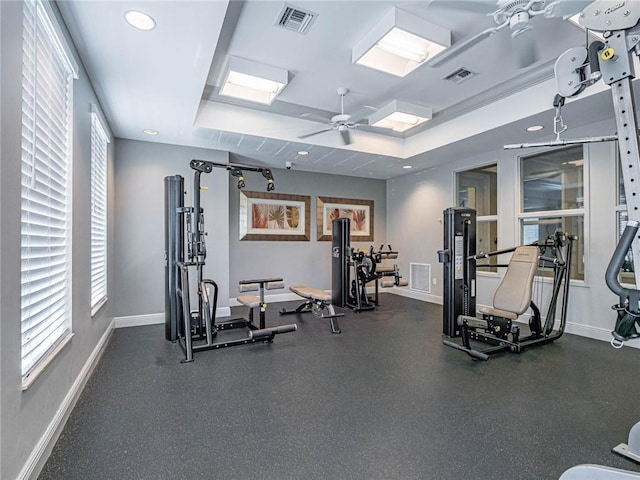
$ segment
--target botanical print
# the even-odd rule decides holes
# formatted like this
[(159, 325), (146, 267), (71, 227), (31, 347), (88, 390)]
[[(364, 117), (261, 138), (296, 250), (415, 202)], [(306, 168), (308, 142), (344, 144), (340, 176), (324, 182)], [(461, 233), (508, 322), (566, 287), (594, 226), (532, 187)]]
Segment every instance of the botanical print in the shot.
[(300, 224), (301, 210), (299, 206), (276, 204), (263, 204), (253, 203), (252, 207), (251, 226), (252, 229), (291, 230), (297, 230)]
[(352, 234), (364, 233), (368, 234), (367, 228), (368, 224), (367, 219), (367, 209), (356, 209), (334, 208), (329, 210), (328, 211), (328, 222), (326, 226), (328, 232), (332, 232), (332, 225), (334, 220), (338, 218), (348, 218), (351, 220), (350, 225), (350, 230)]
[(240, 193), (239, 218), (239, 240), (264, 240), (309, 241), (310, 205), (310, 196), (243, 191)]
[(340, 218), (348, 218), (350, 221), (350, 236), (357, 237), (355, 241), (373, 241), (373, 201), (326, 197), (318, 197), (317, 214), (318, 240), (331, 240), (332, 234), (332, 225), (334, 220)]

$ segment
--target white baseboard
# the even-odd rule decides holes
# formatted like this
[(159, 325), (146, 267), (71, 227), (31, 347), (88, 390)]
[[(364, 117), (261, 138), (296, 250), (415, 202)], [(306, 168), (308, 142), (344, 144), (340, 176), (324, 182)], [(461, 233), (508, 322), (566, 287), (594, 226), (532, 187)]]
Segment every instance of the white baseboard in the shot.
[[(589, 326), (568, 322), (567, 323), (565, 329), (566, 334), (567, 333), (604, 341), (610, 343), (612, 338), (613, 338), (611, 334), (614, 325), (609, 328), (605, 328)], [(624, 343), (624, 345), (633, 348), (640, 348), (640, 339), (636, 339)]]
[(442, 305), (443, 303), (443, 297), (414, 290), (412, 290), (407, 287), (394, 287), (382, 289), (381, 293), (387, 292), (390, 293), (431, 303)]
[(156, 314), (151, 314), (116, 317), (114, 318), (115, 328), (122, 328), (139, 326), (157, 324), (161, 324), (165, 322), (165, 313), (158, 313)]
[[(141, 326), (159, 324), (163, 324), (165, 321), (165, 313), (157, 313), (155, 314), (150, 314), (116, 317), (114, 318), (115, 328), (121, 328)], [(230, 307), (220, 307), (216, 309), (216, 317), (226, 317), (231, 316)]]
[(29, 456), (25, 464), (18, 475), (17, 480), (36, 480), (45, 464), (67, 421), (87, 381), (102, 355), (111, 335), (115, 327), (115, 321), (112, 321), (91, 353), (65, 397), (49, 425)]

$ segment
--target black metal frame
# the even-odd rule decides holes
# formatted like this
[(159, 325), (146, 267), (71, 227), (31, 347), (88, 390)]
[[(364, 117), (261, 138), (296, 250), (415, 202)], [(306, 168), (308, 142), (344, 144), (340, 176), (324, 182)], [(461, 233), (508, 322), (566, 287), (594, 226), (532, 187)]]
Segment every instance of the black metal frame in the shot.
[[(312, 298), (307, 298), (305, 302), (301, 304), (296, 308), (292, 310), (288, 310), (283, 307), (279, 312), (280, 315), (284, 315), (308, 313), (311, 312), (316, 316), (322, 318), (328, 318), (330, 321), (331, 333), (338, 334), (341, 332), (337, 318), (344, 316), (344, 313), (336, 313), (334, 307), (331, 302), (327, 301), (319, 300)], [(326, 308), (327, 314), (322, 313)]]
[[(276, 334), (291, 332), (297, 329), (296, 324), (265, 328), (264, 283), (283, 280), (273, 278), (241, 281), (240, 284), (258, 283), (260, 291), (260, 307), (259, 326), (255, 326), (253, 308), (250, 308), (248, 318), (238, 318), (216, 323), (218, 287), (213, 280), (202, 278), (206, 255), (204, 217), (200, 199), (202, 173), (209, 173), (215, 168), (224, 168), (233, 176), (238, 178), (238, 189), (245, 187), (243, 171), (260, 172), (267, 180), (267, 191), (274, 190), (274, 180), (270, 169), (237, 164), (226, 164), (194, 159), (189, 164), (194, 171), (193, 188), (193, 207), (184, 207), (184, 182), (180, 175), (165, 178), (165, 273), (166, 287), (165, 332), (167, 340), (179, 342), (185, 354), (184, 362), (192, 362), (194, 352), (216, 349), (259, 342), (271, 342)], [(197, 310), (191, 311), (189, 284), (189, 268), (196, 269), (198, 305)], [(247, 337), (213, 342), (219, 331), (248, 328)], [(213, 299), (209, 297), (208, 286), (213, 288)]]

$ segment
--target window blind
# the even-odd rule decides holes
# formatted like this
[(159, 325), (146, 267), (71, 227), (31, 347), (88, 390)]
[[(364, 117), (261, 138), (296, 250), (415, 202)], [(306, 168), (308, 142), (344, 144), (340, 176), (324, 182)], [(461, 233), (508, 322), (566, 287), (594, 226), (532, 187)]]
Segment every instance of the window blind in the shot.
[(21, 360), (23, 376), (27, 376), (37, 363), (71, 330), (71, 171), (70, 158), (72, 106), (72, 81), (74, 71), (51, 14), (40, 0), (26, 0), (23, 5), (22, 137), (21, 268)]
[(107, 293), (107, 168), (107, 152), (109, 137), (105, 128), (98, 114), (95, 111), (92, 115), (91, 142), (91, 300), (92, 314), (96, 311), (106, 299)]

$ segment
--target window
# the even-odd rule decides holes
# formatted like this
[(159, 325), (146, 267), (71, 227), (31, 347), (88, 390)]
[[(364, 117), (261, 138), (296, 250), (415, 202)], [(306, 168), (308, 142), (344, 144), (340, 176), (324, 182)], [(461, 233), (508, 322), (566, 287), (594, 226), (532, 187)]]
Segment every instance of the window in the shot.
[(527, 244), (544, 239), (559, 230), (574, 235), (578, 235), (578, 239), (574, 244), (573, 258), (571, 268), (571, 279), (584, 280), (584, 223), (585, 207), (583, 146), (578, 146), (555, 150), (521, 158), (520, 172), (521, 182), (521, 212), (519, 216), (522, 243)]
[(23, 31), (22, 118), (21, 287), (21, 359), (23, 382), (27, 383), (36, 376), (35, 371), (43, 359), (70, 334), (71, 320), (71, 167), (72, 83), (77, 69), (60, 33), (50, 6), (39, 0), (24, 1)]
[[(497, 163), (469, 170), (457, 172), (456, 176), (457, 206), (472, 208), (477, 211), (476, 249), (478, 253), (495, 251), (497, 247)], [(498, 256), (488, 258), (488, 264), (497, 264)], [(497, 267), (486, 267), (479, 270), (497, 272)]]
[[(616, 211), (617, 233), (617, 240), (619, 240), (623, 233), (627, 223), (627, 218), (626, 198), (621, 164), (619, 158), (619, 152), (616, 147), (616, 153), (617, 175), (618, 179), (617, 184), (617, 200)], [(624, 261), (619, 277), (619, 281), (626, 284), (635, 285), (635, 278), (632, 249), (629, 249)]]
[(91, 137), (91, 301), (92, 314), (93, 316), (106, 301), (107, 291), (107, 202), (107, 152), (109, 137), (102, 121), (97, 111), (92, 113)]

